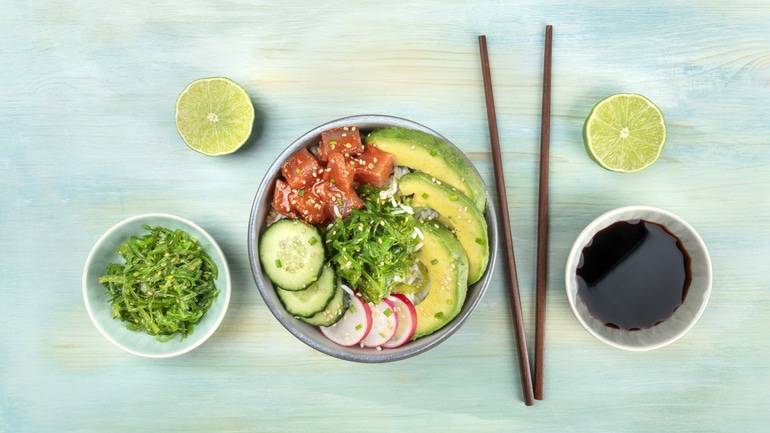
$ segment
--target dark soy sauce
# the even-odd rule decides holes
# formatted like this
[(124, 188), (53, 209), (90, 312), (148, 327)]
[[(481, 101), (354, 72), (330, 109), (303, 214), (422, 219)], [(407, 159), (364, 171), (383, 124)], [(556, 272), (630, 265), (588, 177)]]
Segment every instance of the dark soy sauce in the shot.
[(671, 316), (684, 301), (691, 281), (690, 258), (679, 239), (659, 224), (643, 220), (617, 222), (598, 232), (583, 250), (577, 271), (578, 293), (592, 315), (609, 327), (633, 331), (655, 326)]

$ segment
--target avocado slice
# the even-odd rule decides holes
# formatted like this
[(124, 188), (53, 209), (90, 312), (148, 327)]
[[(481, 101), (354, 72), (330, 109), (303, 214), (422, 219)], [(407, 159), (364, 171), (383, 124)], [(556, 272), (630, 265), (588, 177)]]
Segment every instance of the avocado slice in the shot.
[(423, 247), (419, 250), (417, 258), (427, 267), (430, 290), (426, 298), (415, 306), (417, 314), (417, 324), (414, 339), (433, 333), (447, 324), (460, 312), (465, 300), (467, 289), (468, 260), (460, 243), (450, 231), (436, 222), (432, 221), (420, 224), (420, 228), (424, 236)]
[(365, 141), (366, 145), (372, 145), (393, 155), (395, 164), (424, 172), (458, 189), (472, 199), (477, 209), (483, 212), (486, 204), (486, 196), (484, 184), (482, 180), (471, 164), (460, 151), (442, 139), (420, 131), (397, 127), (388, 127), (373, 131), (366, 136)]
[(469, 261), (468, 284), (472, 284), (479, 280), (486, 270), (489, 258), (489, 245), (486, 220), (483, 215), (464, 194), (439, 180), (422, 172), (414, 172), (399, 178), (399, 189), (402, 195), (412, 195), (411, 205), (415, 207), (431, 208), (439, 214), (438, 220), (443, 224), (453, 230), (466, 253)]

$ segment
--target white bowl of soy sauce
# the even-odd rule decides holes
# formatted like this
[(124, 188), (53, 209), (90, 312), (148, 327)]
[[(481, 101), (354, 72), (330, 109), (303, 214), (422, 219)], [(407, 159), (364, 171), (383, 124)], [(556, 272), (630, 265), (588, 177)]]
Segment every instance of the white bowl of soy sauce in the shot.
[(682, 337), (695, 325), (707, 305), (712, 285), (712, 267), (707, 248), (698, 233), (683, 219), (665, 210), (644, 206), (631, 206), (612, 210), (596, 218), (578, 236), (568, 256), (565, 273), (566, 291), (572, 311), (584, 328), (595, 337), (611, 346), (630, 351), (644, 351), (663, 347)]

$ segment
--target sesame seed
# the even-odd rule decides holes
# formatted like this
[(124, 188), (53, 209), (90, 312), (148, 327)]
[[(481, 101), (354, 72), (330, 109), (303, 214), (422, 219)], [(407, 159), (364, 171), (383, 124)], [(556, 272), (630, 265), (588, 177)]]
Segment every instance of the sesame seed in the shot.
[(342, 128), (344, 129), (342, 130), (348, 131), (349, 129), (350, 128), (346, 126)]
[(347, 137), (347, 134), (346, 133), (342, 133), (341, 136), (342, 137)]

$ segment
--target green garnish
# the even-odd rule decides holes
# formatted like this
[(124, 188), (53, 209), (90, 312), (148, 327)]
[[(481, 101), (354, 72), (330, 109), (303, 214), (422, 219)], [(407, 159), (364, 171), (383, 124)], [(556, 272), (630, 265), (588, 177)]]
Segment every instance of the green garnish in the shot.
[(356, 324), (355, 326), (355, 330), (357, 331), (362, 329), (362, 324), (358, 323), (360, 324)]
[(434, 314), (434, 318), (438, 319), (442, 319), (444, 317), (444, 313), (442, 312), (438, 312)]
[(456, 194), (452, 194), (449, 196), (449, 200), (452, 201), (457, 201), (459, 198), (460, 197)]
[(366, 185), (358, 191), (365, 203), (364, 208), (353, 210), (345, 219), (337, 219), (325, 234), (327, 251), (338, 275), (352, 286), (357, 287), (367, 302), (378, 303), (389, 291), (389, 287), (394, 280), (406, 280), (414, 260), (415, 248), (419, 242), (418, 237), (413, 237), (416, 221), (412, 214), (392, 212), (398, 208), (394, 208), (390, 202), (379, 198), (379, 189)]
[(314, 244), (318, 243), (318, 238), (313, 237), (308, 240), (308, 243), (311, 245), (316, 245)]
[(430, 263), (433, 265), (439, 264), (437, 263), (439, 262), (438, 259), (432, 259)]
[(306, 189), (300, 189), (298, 190), (297, 191), (297, 195), (301, 197), (304, 196), (305, 190)]
[(484, 245), (485, 243), (483, 239), (479, 238), (475, 238), (475, 242), (480, 245)]
[(282, 268), (282, 263), (280, 259), (276, 259), (275, 262), (276, 269), (277, 268)]
[(183, 231), (145, 225), (149, 233), (141, 237), (132, 236), (116, 250), (124, 260), (125, 264), (111, 263), (107, 265), (106, 272), (99, 280), (105, 287), (112, 307), (112, 316), (121, 320), (131, 331), (142, 331), (155, 336), (160, 341), (168, 341), (178, 334), (183, 338), (189, 335), (219, 294), (215, 284), (218, 274), (217, 267), (195, 239)]
[(426, 193), (424, 191), (421, 195), (422, 198), (424, 199), (428, 199), (429, 197), (430, 196)]
[(383, 312), (383, 313), (385, 316), (386, 317), (390, 317), (393, 313), (393, 312), (390, 308), (386, 308)]

